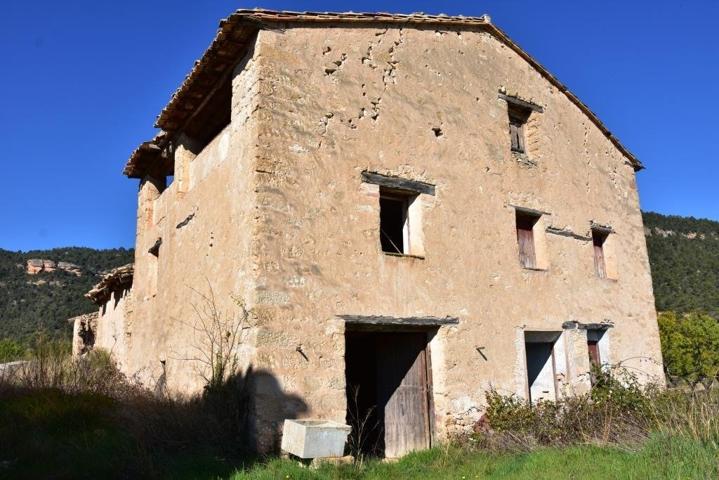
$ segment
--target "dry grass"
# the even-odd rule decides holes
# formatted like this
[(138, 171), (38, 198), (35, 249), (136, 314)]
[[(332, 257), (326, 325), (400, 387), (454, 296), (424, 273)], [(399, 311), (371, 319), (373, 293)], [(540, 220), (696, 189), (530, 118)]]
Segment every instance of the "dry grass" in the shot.
[(179, 460), (182, 471), (192, 472), (194, 467), (183, 466), (187, 462), (197, 464), (202, 471), (215, 471), (219, 474), (227, 473), (247, 456), (241, 447), (247, 444), (245, 425), (246, 402), (243, 379), (235, 376), (201, 395), (193, 397), (177, 397), (159, 396), (127, 380), (116, 368), (106, 353), (97, 350), (80, 359), (72, 359), (66, 350), (48, 342), (36, 350), (30, 362), (0, 375), (0, 436), (5, 446), (0, 451), (0, 478), (5, 474), (41, 478), (51, 474), (55, 478), (81, 478), (89, 471), (95, 475), (156, 477), (166, 475)]
[[(70, 359), (66, 350), (49, 344), (38, 349), (32, 362), (0, 376), (0, 477), (39, 478), (225, 478), (239, 468), (235, 478), (333, 478), (476, 478), (504, 478), (504, 473), (523, 472), (515, 478), (533, 478), (537, 471), (565, 472), (568, 476), (595, 470), (594, 478), (622, 478), (624, 473), (639, 479), (659, 465), (664, 478), (700, 478), (715, 475), (719, 450), (719, 390), (699, 392), (645, 388), (625, 378), (602, 377), (590, 395), (530, 406), (518, 398), (489, 393), (487, 418), (478, 424), (474, 433), (443, 448), (410, 456), (398, 464), (386, 465), (369, 460), (349, 466), (323, 468), (313, 473), (277, 459), (243, 471), (251, 463), (242, 447), (248, 444), (244, 414), (247, 410), (243, 378), (234, 377), (194, 398), (158, 396), (126, 380), (104, 352), (95, 352), (78, 361)], [(579, 470), (567, 467), (567, 454), (588, 459)]]
[(682, 390), (666, 390), (638, 384), (635, 378), (625, 372), (596, 372), (597, 382), (590, 393), (553, 402), (545, 401), (533, 405), (515, 396), (504, 396), (492, 391), (487, 394), (488, 409), (485, 416), (475, 427), (473, 434), (455, 440), (469, 448), (500, 452), (531, 451), (549, 446), (562, 447), (588, 444), (618, 447), (629, 450), (638, 450), (652, 435), (659, 434), (668, 437), (676, 437), (700, 443), (719, 451), (719, 389), (692, 393)]

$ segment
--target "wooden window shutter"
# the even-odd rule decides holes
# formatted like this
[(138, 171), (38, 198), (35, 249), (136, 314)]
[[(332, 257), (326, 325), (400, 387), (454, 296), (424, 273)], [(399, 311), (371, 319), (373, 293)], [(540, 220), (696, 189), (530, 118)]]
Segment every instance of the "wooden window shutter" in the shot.
[(591, 365), (597, 367), (601, 365), (600, 360), (600, 356), (598, 344), (597, 340), (589, 340), (587, 344), (590, 362)]
[(510, 124), (511, 150), (515, 152), (521, 153), (525, 153), (523, 125), (519, 122), (513, 120)]
[(606, 235), (600, 232), (594, 231), (592, 232), (594, 256), (595, 267), (596, 273), (599, 278), (607, 278), (606, 268), (606, 264), (604, 252), (604, 243), (606, 239)]
[(526, 153), (524, 127), (529, 118), (531, 111), (516, 107), (509, 107), (509, 121), (511, 144), (511, 149), (513, 152)]
[(520, 264), (525, 268), (537, 268), (536, 263), (536, 256), (533, 229), (536, 222), (537, 218), (526, 215), (523, 215), (518, 212), (517, 217), (517, 236), (519, 251)]

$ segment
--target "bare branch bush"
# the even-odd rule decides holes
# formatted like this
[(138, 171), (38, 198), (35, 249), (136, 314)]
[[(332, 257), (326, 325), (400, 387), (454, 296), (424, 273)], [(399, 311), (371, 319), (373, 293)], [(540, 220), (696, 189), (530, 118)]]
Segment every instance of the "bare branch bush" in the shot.
[(208, 293), (204, 293), (190, 286), (190, 290), (200, 299), (191, 304), (194, 314), (193, 322), (183, 322), (191, 328), (196, 341), (190, 346), (191, 350), (190, 356), (183, 359), (195, 362), (197, 372), (204, 381), (206, 390), (217, 390), (226, 384), (228, 380), (240, 373), (239, 350), (243, 341), (245, 331), (250, 328), (249, 322), (250, 314), (242, 300), (233, 296), (232, 300), (238, 309), (228, 314), (218, 307), (214, 290), (209, 280), (207, 279)]

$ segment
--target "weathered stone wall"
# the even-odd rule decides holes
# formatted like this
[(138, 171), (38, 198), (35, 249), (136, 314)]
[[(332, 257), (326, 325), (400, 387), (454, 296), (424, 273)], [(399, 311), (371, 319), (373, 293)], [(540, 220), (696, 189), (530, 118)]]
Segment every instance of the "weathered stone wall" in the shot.
[[(523, 330), (561, 330), (565, 321), (589, 323), (611, 322), (611, 363), (622, 362), (652, 378), (661, 378), (660, 352), (650, 275), (633, 167), (585, 115), (522, 59), (487, 33), (415, 29), (291, 28), (280, 32), (262, 31), (259, 36), (261, 90), (271, 92), (259, 101), (257, 187), (258, 220), (257, 285), (254, 301), (260, 324), (257, 336), (257, 363), (273, 372), (282, 389), (296, 394), (308, 405), (303, 415), (345, 420), (344, 325), (337, 314), (460, 317), (459, 326), (442, 327), (431, 343), (435, 410), (440, 437), (455, 423), (468, 423), (480, 413), (486, 389), (493, 387), (504, 393), (526, 394)], [(378, 190), (360, 181), (363, 169), (436, 184), (436, 196), (421, 195), (425, 258), (388, 256), (380, 252)], [(548, 267), (544, 272), (520, 268), (515, 229), (515, 205), (544, 211), (543, 226), (590, 237), (590, 221), (613, 226), (618, 279), (598, 279), (594, 270), (592, 241), (547, 232), (543, 239)], [(498, 97), (500, 89), (542, 105), (545, 112), (532, 114), (527, 131), (528, 159), (511, 155), (506, 102)], [(580, 330), (562, 335), (565, 367), (562, 391), (579, 391), (588, 388), (586, 338)], [(290, 412), (268, 407), (257, 413), (267, 422), (278, 421)]]
[[(213, 309), (226, 326), (239, 319), (240, 310), (236, 302), (248, 303), (248, 294), (253, 288), (252, 270), (253, 260), (252, 243), (254, 227), (254, 141), (256, 137), (253, 112), (257, 101), (257, 60), (252, 51), (237, 67), (233, 81), (232, 122), (196, 155), (187, 153), (182, 144), (177, 146), (176, 162), (187, 162), (176, 166), (176, 180), (162, 193), (150, 180), (142, 181), (138, 198), (138, 219), (132, 316), (132, 343), (123, 362), (125, 370), (160, 392), (198, 393), (204, 384), (203, 375), (209, 374), (205, 357), (209, 353), (208, 334), (216, 335), (200, 325), (204, 322), (212, 329)], [(245, 368), (253, 357), (253, 329), (243, 332), (244, 344), (240, 350)], [(157, 256), (147, 251), (162, 239)]]
[(132, 295), (130, 289), (114, 291), (107, 302), (99, 308), (94, 347), (108, 351), (116, 360), (119, 368), (123, 372), (132, 340), (133, 325), (132, 306)]

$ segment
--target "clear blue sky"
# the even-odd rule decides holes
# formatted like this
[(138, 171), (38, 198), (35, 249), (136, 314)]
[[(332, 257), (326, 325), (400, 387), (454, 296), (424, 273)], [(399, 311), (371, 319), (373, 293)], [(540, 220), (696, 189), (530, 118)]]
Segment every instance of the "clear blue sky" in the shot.
[(648, 168), (639, 174), (642, 208), (659, 212), (719, 219), (719, 161), (715, 140), (719, 127), (719, 4), (716, 0), (634, 1), (517, 1), (513, 0), (388, 2), (370, 1), (268, 1), (252, 4), (221, 0), (127, 0), (116, 2), (92, 0), (4, 2), (0, 18), (0, 150), (4, 167), (0, 188), (0, 248), (19, 250), (75, 245), (97, 247), (133, 246), (137, 181), (124, 178), (120, 172), (130, 152), (141, 141), (153, 136), (153, 119), (213, 37), (219, 20), (235, 9), (257, 7), (292, 10), (421, 12), (473, 15), (489, 13), (495, 23), (574, 91)]

